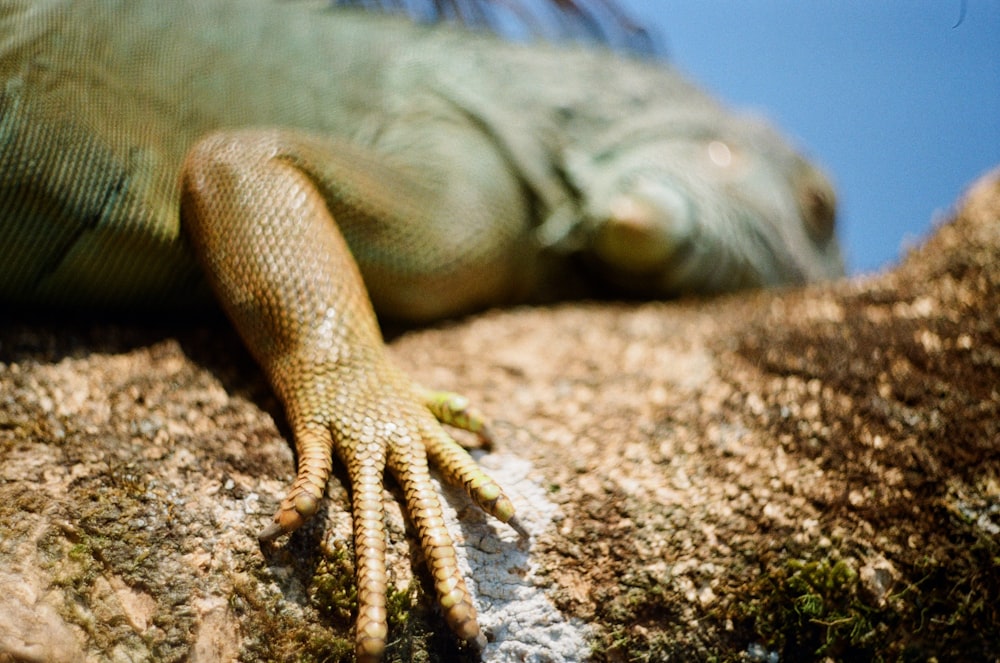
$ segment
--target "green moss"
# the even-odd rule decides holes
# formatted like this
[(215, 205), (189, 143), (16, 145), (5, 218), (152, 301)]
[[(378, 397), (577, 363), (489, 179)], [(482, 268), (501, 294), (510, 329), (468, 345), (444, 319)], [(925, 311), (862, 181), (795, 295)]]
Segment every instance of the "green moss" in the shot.
[(1000, 564), (997, 560), (1000, 544), (991, 537), (956, 520), (940, 522), (934, 554), (910, 558), (898, 557), (893, 560), (899, 578), (882, 600), (867, 594), (850, 563), (833, 555), (817, 559), (790, 558), (768, 570), (749, 587), (730, 615), (734, 622), (750, 627), (736, 629), (747, 642), (761, 642), (766, 648), (778, 651), (782, 660), (808, 660), (823, 656), (841, 660), (903, 661), (944, 660), (993, 660), (1000, 650)]
[(873, 611), (860, 597), (858, 574), (847, 560), (828, 557), (814, 560), (791, 558), (765, 575), (752, 590), (752, 598), (737, 609), (753, 622), (755, 631), (767, 647), (788, 653), (841, 657), (870, 655), (869, 647), (874, 631), (872, 619)]
[(349, 623), (357, 607), (357, 593), (355, 584), (353, 564), (345, 548), (338, 548), (328, 551), (319, 563), (314, 574), (310, 595), (310, 601), (325, 621), (333, 620), (334, 622)]
[[(324, 622), (353, 627), (357, 611), (357, 595), (352, 558), (347, 548), (329, 549), (317, 566), (310, 592), (310, 603), (317, 611)], [(418, 589), (415, 582), (405, 589), (398, 589), (392, 585), (388, 587), (386, 597), (387, 620), (389, 625), (389, 639), (385, 658), (387, 662), (396, 661), (427, 660), (427, 643), (430, 632), (415, 599)], [(335, 660), (319, 658), (311, 660)], [(316, 647), (315, 642), (309, 649)]]
[[(293, 542), (275, 553), (280, 559), (272, 559), (272, 563), (285, 567), (287, 563), (295, 570), (293, 576), (274, 577), (268, 566), (260, 565), (248, 576), (234, 576), (232, 583), (234, 590), (229, 600), (230, 608), (240, 624), (243, 641), (241, 660), (307, 663), (328, 663), (354, 660), (354, 628), (357, 615), (357, 596), (353, 553), (349, 544), (329, 546), (303, 540), (300, 547)], [(471, 653), (459, 647), (454, 636), (444, 623), (430, 592), (429, 576), (419, 577), (403, 589), (389, 584), (386, 603), (389, 632), (383, 663), (470, 663), (477, 660)], [(302, 587), (306, 587), (307, 599), (304, 605), (288, 598), (297, 594)]]
[(353, 661), (354, 647), (350, 624), (327, 620), (305, 619), (285, 609), (281, 592), (263, 593), (268, 583), (255, 581), (247, 577), (236, 576), (232, 580), (233, 592), (229, 599), (230, 608), (239, 621), (243, 637), (243, 649), (240, 657), (242, 661), (257, 662), (336, 663)]
[[(84, 601), (91, 589), (92, 583), (101, 570), (95, 559), (93, 549), (88, 537), (67, 547), (65, 539), (54, 530), (40, 542), (40, 548), (45, 551), (47, 560), (46, 567), (50, 574), (52, 586), (67, 589), (67, 595), (76, 600)], [(72, 618), (72, 610), (67, 610), (65, 617)]]

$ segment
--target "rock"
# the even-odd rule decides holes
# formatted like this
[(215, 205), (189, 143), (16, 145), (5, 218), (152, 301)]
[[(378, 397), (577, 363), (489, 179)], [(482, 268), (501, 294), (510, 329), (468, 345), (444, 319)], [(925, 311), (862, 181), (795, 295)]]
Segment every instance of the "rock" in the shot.
[[(496, 420), (497, 444), (480, 461), (509, 489), (534, 537), (530, 551), (451, 490), (452, 530), (462, 544), (490, 641), (486, 661), (869, 659), (993, 660), (1000, 656), (1000, 209), (1000, 170), (974, 185), (957, 214), (893, 271), (817, 287), (664, 303), (583, 302), (494, 312), (398, 337), (391, 352), (420, 382), (463, 392)], [(314, 522), (274, 549), (260, 550), (256, 540), (293, 476), (293, 461), (273, 396), (224, 324), (167, 327), (133, 323), (43, 321), (0, 326), (0, 661), (350, 660), (353, 593), (350, 526), (342, 473), (331, 482), (327, 500)], [(426, 595), (428, 582), (411, 529), (397, 509), (389, 509), (392, 622), (388, 660), (463, 660)]]

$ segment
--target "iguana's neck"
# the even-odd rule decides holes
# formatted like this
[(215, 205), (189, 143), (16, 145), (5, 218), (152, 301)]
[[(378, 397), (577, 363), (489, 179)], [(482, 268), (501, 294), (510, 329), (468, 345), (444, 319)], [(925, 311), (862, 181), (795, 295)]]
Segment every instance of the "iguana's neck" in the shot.
[(663, 63), (632, 57), (591, 45), (553, 44), (514, 45), (489, 36), (442, 30), (427, 36), (417, 49), (400, 54), (402, 69), (470, 116), (489, 131), (538, 199), (538, 219), (550, 237), (542, 244), (557, 244), (582, 218), (579, 182), (573, 182), (575, 164), (602, 159), (607, 153), (660, 138), (697, 136), (697, 126), (719, 126), (726, 121), (724, 112), (717, 103)]

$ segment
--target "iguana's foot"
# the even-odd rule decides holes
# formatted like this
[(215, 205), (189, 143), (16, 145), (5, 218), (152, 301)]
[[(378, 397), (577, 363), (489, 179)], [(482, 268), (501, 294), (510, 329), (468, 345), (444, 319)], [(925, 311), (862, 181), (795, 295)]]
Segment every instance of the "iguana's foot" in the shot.
[[(485, 423), (463, 397), (447, 392), (432, 392), (413, 387), (399, 372), (388, 366), (377, 381), (368, 382), (376, 393), (341, 393), (329, 403), (303, 394), (300, 406), (306, 422), (294, 425), (299, 457), (299, 475), (270, 525), (259, 536), (263, 542), (294, 530), (316, 512), (330, 471), (331, 451), (334, 447), (348, 469), (352, 486), (358, 607), (356, 637), (358, 661), (378, 661), (385, 647), (387, 631), (383, 475), (386, 464), (404, 489), (407, 513), (417, 529), (445, 620), (457, 636), (478, 650), (485, 646), (472, 600), (459, 570), (451, 537), (444, 522), (440, 501), (428, 472), (428, 458), (436, 465), (447, 482), (464, 487), (469, 496), (486, 511), (528, 536), (515, 517), (513, 506), (497, 483), (484, 473), (466, 451), (443, 430), (439, 421), (485, 436)], [(322, 393), (323, 389), (310, 389), (300, 393)]]
[(486, 511), (523, 532), (514, 517), (513, 507), (501, 490), (445, 432), (437, 419), (483, 433), (482, 421), (457, 395), (432, 395), (417, 387), (389, 361), (360, 272), (330, 211), (335, 208), (346, 217), (372, 215), (394, 197), (374, 186), (392, 173), (376, 178), (338, 154), (334, 145), (293, 132), (250, 130), (210, 134), (190, 151), (184, 167), (182, 206), (188, 235), (225, 310), (268, 375), (283, 404), (294, 435), (298, 458), (298, 476), (271, 524), (260, 535), (266, 541), (296, 529), (317, 511), (330, 473), (334, 449), (348, 470), (352, 491), (358, 595), (357, 652), (360, 661), (376, 661), (384, 650), (387, 631), (383, 474), (387, 465), (405, 492), (407, 512), (418, 532), (446, 621), (459, 637), (477, 647), (483, 644), (472, 600), (457, 566), (455, 552), (428, 469), (428, 459), (436, 464), (447, 482), (461, 486)]

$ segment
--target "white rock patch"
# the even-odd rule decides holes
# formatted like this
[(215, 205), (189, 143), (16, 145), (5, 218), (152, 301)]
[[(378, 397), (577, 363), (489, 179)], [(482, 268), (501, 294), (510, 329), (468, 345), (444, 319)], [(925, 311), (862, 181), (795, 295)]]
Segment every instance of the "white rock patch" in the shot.
[[(483, 660), (489, 662), (569, 663), (584, 660), (588, 652), (589, 627), (578, 620), (569, 619), (558, 611), (546, 595), (536, 560), (531, 555), (528, 541), (521, 541), (519, 535), (509, 527), (489, 518), (459, 517), (453, 505), (467, 505), (468, 510), (476, 508), (454, 490), (444, 489), (448, 499), (444, 500), (445, 519), (455, 539), (459, 564), (468, 582), (479, 612), (479, 622), (489, 641), (483, 653)], [(508, 454), (485, 454), (477, 457), (478, 462), (502, 487), (515, 506), (519, 520), (534, 537), (546, 530), (558, 516), (558, 507), (549, 500), (545, 490), (529, 477), (533, 469), (529, 462)]]

